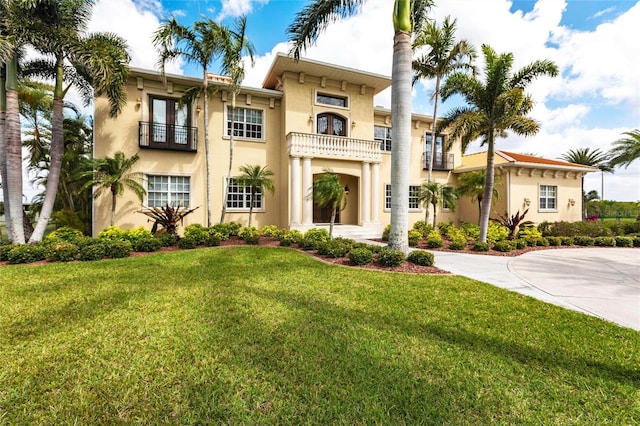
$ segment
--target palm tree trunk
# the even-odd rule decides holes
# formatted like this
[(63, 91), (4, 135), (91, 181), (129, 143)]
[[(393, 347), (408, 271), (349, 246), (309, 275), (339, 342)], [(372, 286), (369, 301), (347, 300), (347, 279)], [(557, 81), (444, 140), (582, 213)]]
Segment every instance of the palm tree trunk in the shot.
[(482, 199), (483, 198), (479, 197), (477, 202), (478, 204), (478, 224), (479, 226), (481, 221), (482, 203)]
[(114, 226), (115, 222), (116, 208), (117, 199), (117, 195), (116, 191), (113, 189), (111, 190), (112, 196), (111, 216), (110, 226)]
[(489, 129), (488, 136), (487, 162), (486, 169), (486, 178), (480, 217), (480, 232), (479, 241), (486, 243), (489, 218), (491, 209), (493, 189), (494, 189), (494, 141), (495, 135), (493, 129)]
[(435, 151), (436, 141), (436, 125), (437, 115), (439, 96), (439, 92), (441, 83), (441, 79), (440, 75), (436, 75), (436, 83), (434, 99), (434, 107), (432, 127), (431, 138), (431, 143), (430, 150), (428, 154), (428, 181), (431, 182), (432, 181), (433, 161)]
[(231, 121), (230, 137), (229, 144), (229, 162), (227, 175), (225, 181), (225, 186), (223, 202), (220, 223), (224, 223), (226, 212), (226, 207), (232, 168), (233, 156), (234, 119), (235, 111), (236, 99), (236, 95), (235, 90), (232, 94)]
[[(5, 134), (6, 112), (6, 92), (5, 88), (6, 74), (6, 67), (4, 63), (0, 63), (0, 181), (3, 183), (2, 188), (4, 206), (5, 224), (8, 223), (10, 218), (8, 206), (9, 196), (8, 187), (6, 183), (7, 181), (6, 145)], [(2, 241), (0, 233), (0, 244)]]
[(248, 227), (251, 227), (252, 221), (252, 214), (254, 206), (254, 190), (255, 189), (251, 188), (250, 203), (249, 216)]
[(329, 228), (330, 239), (334, 238), (333, 237), (333, 232), (335, 220), (338, 208), (336, 207), (335, 206), (332, 210), (332, 212), (330, 222), (330, 230)]
[(11, 242), (15, 244), (25, 244), (23, 221), (22, 192), (22, 148), (19, 109), (17, 88), (18, 84), (17, 77), (17, 59), (15, 55), (7, 63), (6, 90), (6, 111), (5, 132), (7, 179), (3, 186), (6, 184), (8, 192), (8, 198), (4, 200), (9, 203), (8, 212), (7, 233)]
[(56, 81), (54, 91), (52, 118), (52, 135), (50, 153), (50, 162), (47, 179), (45, 196), (36, 227), (28, 243), (34, 243), (42, 241), (54, 207), (60, 178), (62, 159), (64, 150), (63, 129), (63, 60), (61, 55), (57, 58), (56, 71)]
[(205, 155), (206, 179), (206, 192), (207, 226), (212, 227), (211, 206), (211, 192), (210, 169), (210, 159), (209, 155), (210, 147), (209, 148), (208, 125), (209, 116), (208, 109), (208, 83), (206, 67), (203, 67), (203, 84), (204, 96), (203, 100), (204, 110), (204, 133)]
[[(411, 53), (411, 33), (406, 31), (396, 31), (394, 38), (392, 75), (392, 114), (394, 122), (392, 137), (391, 193), (391, 228), (389, 236), (389, 247), (407, 254), (409, 249), (408, 242), (409, 179), (410, 153), (411, 101), (411, 78), (412, 74)], [(396, 5), (405, 2), (396, 1)], [(410, 10), (408, 4), (406, 9)]]
[(437, 207), (437, 203), (433, 203), (433, 228), (435, 229), (437, 225), (437, 215), (436, 211)]

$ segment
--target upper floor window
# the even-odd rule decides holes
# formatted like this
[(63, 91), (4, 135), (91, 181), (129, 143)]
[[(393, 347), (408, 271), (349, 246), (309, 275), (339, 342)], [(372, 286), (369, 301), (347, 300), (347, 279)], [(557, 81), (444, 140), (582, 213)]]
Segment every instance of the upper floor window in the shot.
[(186, 176), (169, 176), (149, 175), (147, 178), (147, 205), (150, 207), (163, 207), (168, 204), (177, 207), (188, 207), (190, 203), (190, 177)]
[(348, 108), (348, 102), (347, 97), (338, 96), (325, 94), (321, 93), (316, 93), (316, 103), (320, 104), (340, 107), (344, 108)]
[(557, 210), (557, 186), (543, 185), (539, 185), (539, 210)]
[(380, 143), (380, 149), (383, 151), (391, 151), (391, 128), (387, 127), (378, 126), (374, 126), (374, 140), (379, 141)]
[[(444, 137), (441, 135), (437, 135), (436, 138), (435, 148), (433, 153), (432, 162), (432, 167), (435, 169), (449, 169), (453, 167), (449, 160), (444, 144)], [(432, 135), (429, 133), (425, 135), (425, 169), (428, 168), (428, 160), (431, 153), (432, 139)]]
[[(246, 187), (238, 185), (235, 179), (231, 178), (229, 185), (227, 200), (227, 209), (244, 210), (249, 210), (251, 201), (251, 187)], [(254, 194), (253, 205), (254, 210), (263, 210), (263, 194), (258, 187), (257, 192)]]
[(335, 114), (329, 113), (325, 113), (317, 115), (317, 133), (320, 134), (336, 135), (341, 136), (346, 136), (346, 119), (342, 117)]
[(152, 124), (150, 144), (165, 144), (187, 145), (189, 141), (189, 131), (190, 111), (186, 104), (180, 105), (178, 99), (170, 99), (150, 97), (150, 113)]
[[(233, 122), (234, 136), (255, 139), (263, 139), (263, 111), (254, 109), (242, 108), (236, 107), (233, 116)], [(232, 123), (231, 125), (232, 110), (231, 106), (227, 106), (227, 128), (226, 135), (230, 136)]]
[[(420, 207), (419, 195), (420, 193), (420, 186), (414, 185), (409, 185), (409, 210), (418, 210)], [(385, 209), (390, 211), (391, 207), (391, 185), (387, 184), (385, 187)]]

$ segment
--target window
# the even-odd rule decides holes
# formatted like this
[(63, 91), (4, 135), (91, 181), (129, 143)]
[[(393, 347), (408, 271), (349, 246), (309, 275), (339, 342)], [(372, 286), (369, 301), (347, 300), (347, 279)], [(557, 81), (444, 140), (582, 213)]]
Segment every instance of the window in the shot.
[(540, 185), (539, 190), (539, 210), (557, 210), (557, 186)]
[[(442, 135), (436, 135), (436, 142), (432, 160), (433, 168), (444, 168), (446, 164), (445, 159), (444, 143), (444, 139)], [(425, 168), (428, 168), (428, 162), (429, 156), (431, 152), (432, 134), (426, 134), (425, 138), (426, 142), (425, 147)]]
[[(419, 195), (420, 191), (420, 186), (410, 185), (409, 188), (409, 210), (418, 210), (420, 207)], [(385, 187), (385, 209), (390, 210), (391, 208), (391, 185), (387, 184)]]
[(187, 145), (189, 138), (189, 132), (188, 128), (190, 119), (190, 113), (187, 104), (180, 106), (178, 100), (150, 97), (150, 113), (152, 120), (151, 145), (157, 144), (168, 145), (166, 144)]
[(148, 181), (147, 194), (147, 205), (150, 207), (163, 207), (169, 204), (175, 207), (180, 206), (187, 207), (190, 203), (190, 177), (180, 176), (163, 176), (149, 175), (147, 181)]
[[(229, 187), (227, 199), (227, 209), (249, 210), (251, 201), (251, 188), (238, 185), (232, 177), (229, 183)], [(258, 192), (254, 196), (254, 210), (259, 210), (263, 209), (263, 198), (262, 193), (258, 188)]]
[(346, 108), (348, 107), (347, 98), (338, 96), (317, 93), (316, 98), (316, 102), (319, 104), (341, 107)]
[(318, 114), (317, 121), (317, 133), (331, 135), (346, 136), (346, 120), (342, 117), (334, 114), (328, 113)]
[[(255, 139), (263, 139), (263, 111), (259, 110), (236, 107), (233, 115), (233, 119), (234, 136)], [(232, 110), (231, 106), (227, 106), (227, 136), (230, 136), (231, 132), (231, 122)]]
[(379, 141), (380, 143), (380, 149), (383, 151), (391, 151), (391, 128), (379, 126), (374, 126), (374, 140)]

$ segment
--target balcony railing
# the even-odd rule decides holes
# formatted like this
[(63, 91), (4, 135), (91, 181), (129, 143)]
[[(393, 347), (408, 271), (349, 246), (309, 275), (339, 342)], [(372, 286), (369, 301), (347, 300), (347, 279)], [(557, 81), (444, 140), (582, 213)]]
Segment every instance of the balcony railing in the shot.
[[(435, 155), (432, 162), (432, 170), (444, 170), (446, 171), (454, 169), (454, 154), (450, 153), (445, 153), (440, 155)], [(425, 152), (422, 156), (423, 169), (427, 170), (429, 167), (428, 159), (429, 155)]]
[(289, 155), (309, 156), (329, 158), (352, 159), (363, 161), (380, 162), (382, 158), (381, 154), (379, 141), (356, 139), (339, 136), (320, 134), (314, 134), (292, 132), (287, 135)]
[(198, 138), (197, 127), (181, 126), (170, 124), (143, 122), (139, 122), (139, 148), (158, 149), (193, 152), (197, 152), (197, 140)]

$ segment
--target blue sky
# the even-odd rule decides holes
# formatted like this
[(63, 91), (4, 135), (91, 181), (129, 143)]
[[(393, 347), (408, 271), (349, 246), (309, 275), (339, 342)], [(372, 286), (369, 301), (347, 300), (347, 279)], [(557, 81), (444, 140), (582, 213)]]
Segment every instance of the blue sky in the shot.
[[(556, 158), (570, 149), (585, 147), (607, 150), (624, 132), (640, 127), (640, 49), (639, 44), (640, 2), (636, 0), (603, 1), (597, 0), (545, 0), (535, 1), (479, 0), (437, 0), (430, 17), (440, 21), (449, 14), (458, 20), (458, 37), (467, 39), (476, 46), (486, 43), (499, 52), (513, 52), (516, 69), (538, 59), (553, 59), (561, 68), (561, 77), (537, 80), (529, 89), (537, 104), (532, 116), (542, 124), (540, 134), (529, 138), (513, 136), (498, 141), (498, 149)], [(173, 16), (186, 25), (203, 16), (232, 25), (234, 17), (247, 14), (249, 36), (256, 47), (255, 67), (247, 69), (245, 85), (259, 88), (276, 52), (288, 52), (285, 32), (296, 14), (308, 2), (296, 0), (97, 0), (89, 31), (110, 31), (121, 35), (129, 41), (134, 66), (153, 69), (157, 61), (157, 55), (151, 44), (151, 35), (163, 19)], [(392, 41), (391, 0), (368, 0), (358, 16), (332, 25), (306, 53), (305, 57), (386, 75), (391, 74)], [(604, 177), (604, 198), (637, 201), (640, 197), (640, 160), (631, 166)], [(424, 81), (415, 86), (413, 104), (415, 112), (430, 115), (434, 110), (429, 98), (433, 90), (433, 81)], [(199, 76), (199, 69), (176, 62), (170, 72)], [(585, 178), (586, 189), (601, 191), (601, 175), (594, 173)], [(376, 105), (390, 106), (390, 91), (385, 91), (376, 98)], [(440, 105), (439, 111), (444, 112), (454, 106), (456, 100)], [(470, 152), (481, 150), (478, 143), (470, 147)], [(214, 64), (209, 71), (219, 72)]]

